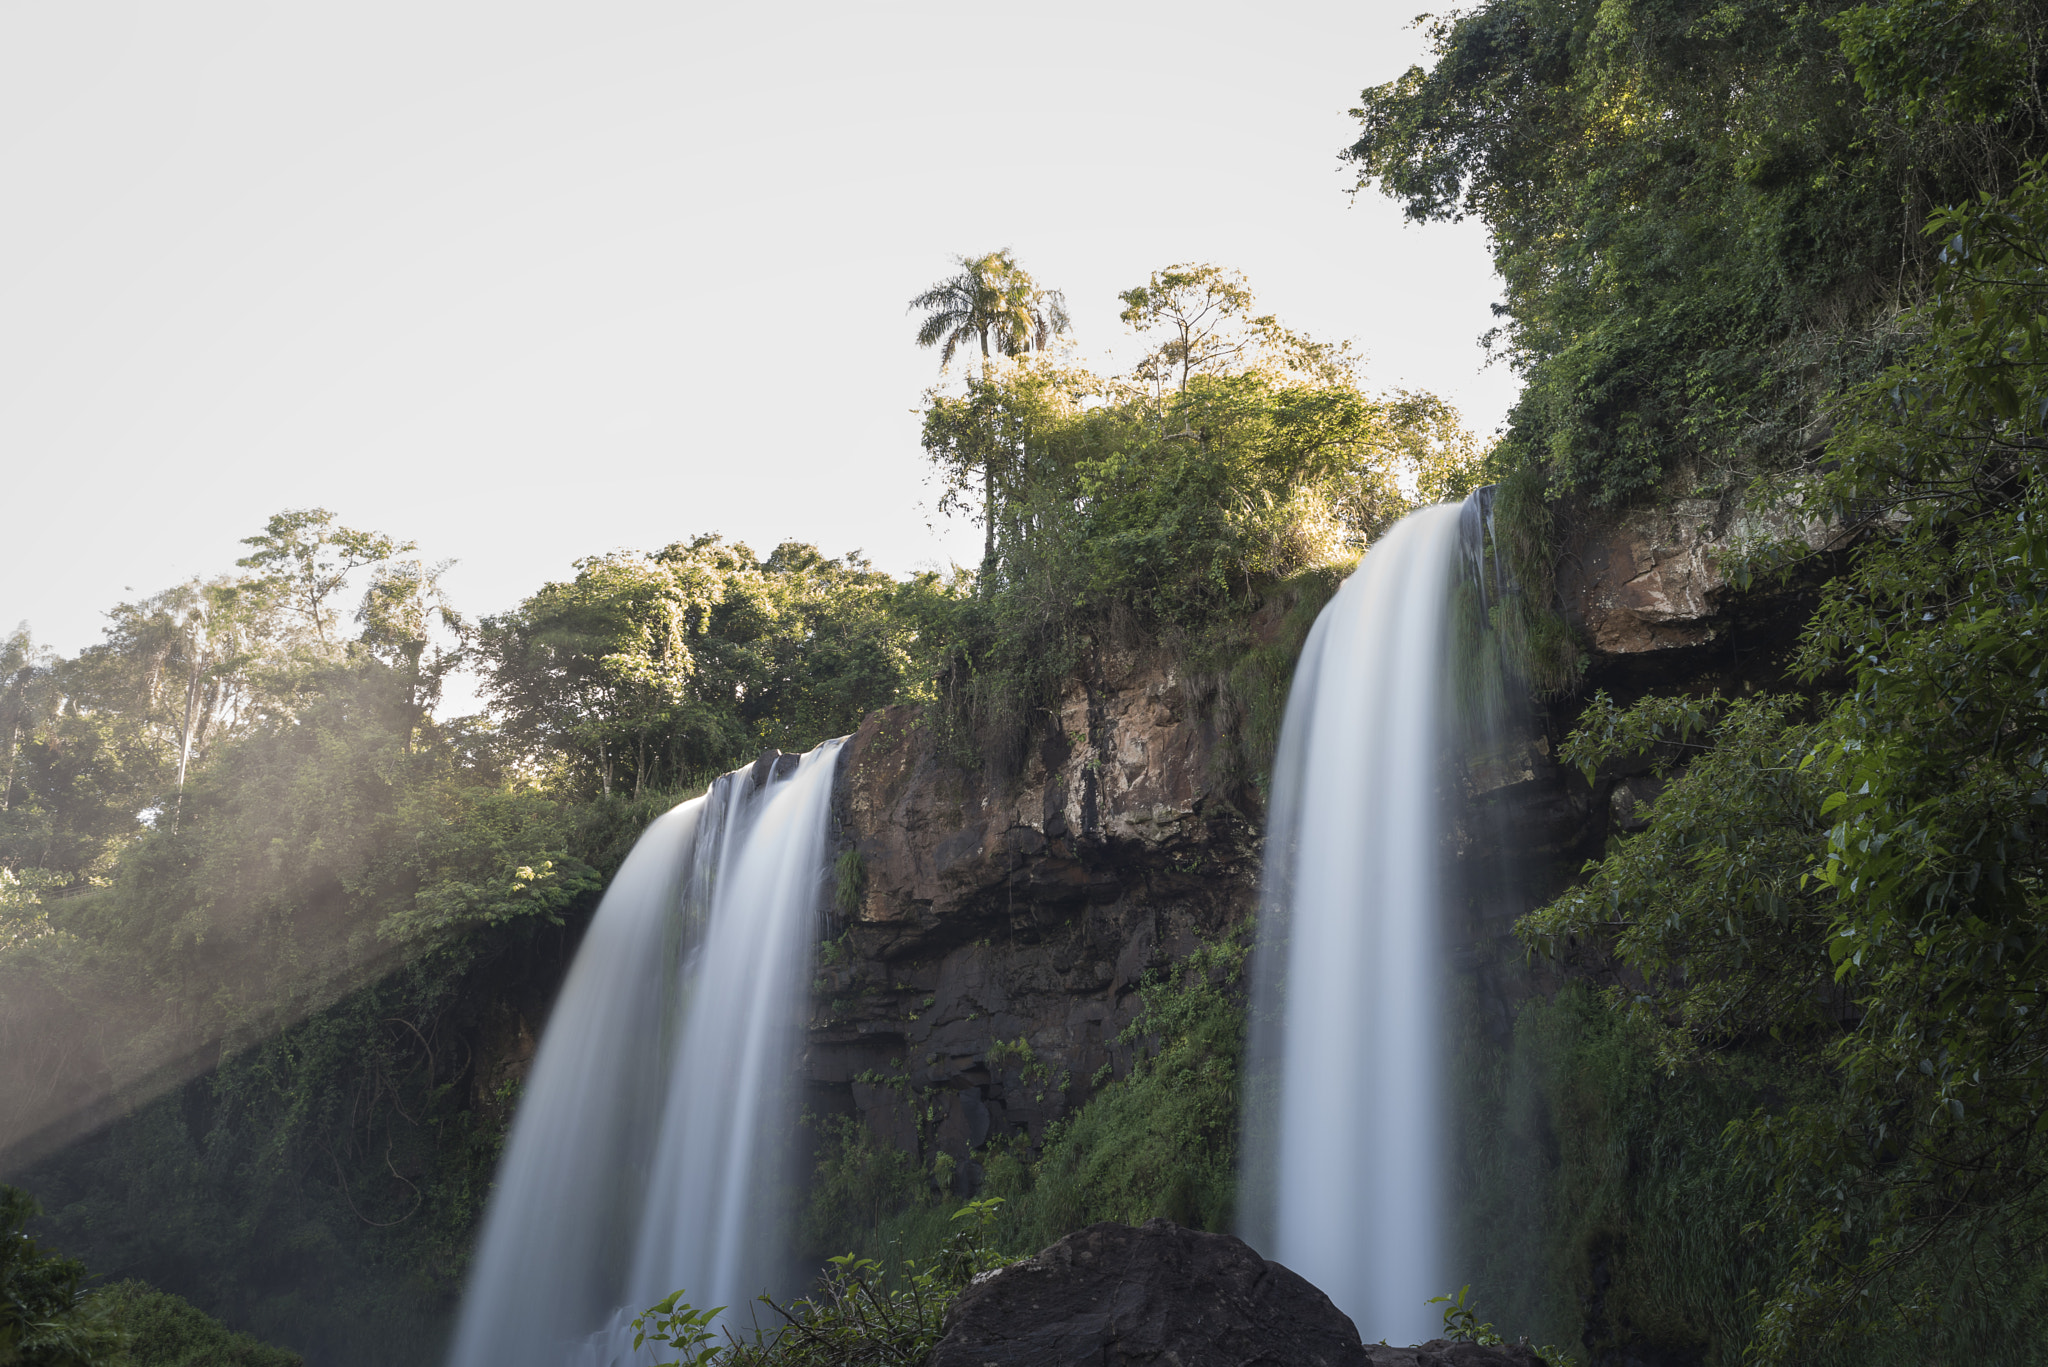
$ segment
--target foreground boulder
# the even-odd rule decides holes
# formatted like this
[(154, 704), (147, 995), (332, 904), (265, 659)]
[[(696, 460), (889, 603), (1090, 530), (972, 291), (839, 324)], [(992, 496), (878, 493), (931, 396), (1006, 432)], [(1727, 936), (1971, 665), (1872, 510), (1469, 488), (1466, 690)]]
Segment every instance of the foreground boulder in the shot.
[(947, 1317), (947, 1333), (934, 1352), (930, 1367), (1229, 1367), (1369, 1367), (1372, 1363), (1351, 1321), (1316, 1287), (1281, 1265), (1265, 1260), (1236, 1237), (1184, 1228), (1157, 1218), (1138, 1228), (1105, 1222), (1071, 1234), (1030, 1259), (980, 1278), (959, 1296)]
[(1545, 1367), (1544, 1361), (1529, 1348), (1521, 1344), (1488, 1346), (1467, 1342), (1434, 1340), (1415, 1347), (1392, 1347), (1376, 1344), (1367, 1349), (1372, 1367)]

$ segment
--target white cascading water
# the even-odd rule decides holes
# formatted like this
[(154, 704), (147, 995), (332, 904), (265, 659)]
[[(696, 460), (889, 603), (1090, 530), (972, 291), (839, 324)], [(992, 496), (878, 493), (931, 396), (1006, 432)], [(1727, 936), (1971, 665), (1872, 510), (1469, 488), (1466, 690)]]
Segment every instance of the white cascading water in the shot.
[(744, 1318), (751, 1298), (788, 1280), (774, 1212), (796, 1122), (794, 1074), (825, 870), (831, 793), (841, 740), (734, 772), (655, 821), (636, 844), (607, 891), (560, 994), (529, 1074), (497, 1179), (457, 1327), (450, 1367), (614, 1367), (654, 1361), (655, 1344), (635, 1355), (630, 1320), (678, 1288), (698, 1307), (729, 1306)]
[(1254, 1247), (1323, 1288), (1370, 1342), (1419, 1343), (1441, 1333), (1441, 1317), (1426, 1301), (1447, 1289), (1442, 942), (1444, 812), (1438, 799), (1445, 729), (1452, 711), (1446, 653), (1460, 550), (1460, 508), (1440, 504), (1413, 512), (1377, 541), (1315, 622), (1294, 676), (1274, 768), (1255, 979), (1241, 1228)]

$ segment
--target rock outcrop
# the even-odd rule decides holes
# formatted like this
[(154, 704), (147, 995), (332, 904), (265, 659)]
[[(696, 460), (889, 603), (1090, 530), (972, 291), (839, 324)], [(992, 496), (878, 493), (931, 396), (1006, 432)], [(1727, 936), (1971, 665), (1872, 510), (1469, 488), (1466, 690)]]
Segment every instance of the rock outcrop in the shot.
[(1152, 1367), (1367, 1367), (1371, 1362), (1353, 1324), (1317, 1287), (1231, 1236), (1191, 1230), (1157, 1218), (1138, 1228), (1105, 1222), (1069, 1235), (1028, 1260), (977, 1278), (948, 1311), (945, 1335), (932, 1356), (931, 1367)]
[(895, 707), (870, 717), (850, 743), (840, 771), (842, 840), (858, 856), (863, 883), (857, 907), (848, 908), (844, 933), (823, 955), (814, 995), (807, 1061), (814, 1109), (856, 1114), (882, 1139), (928, 1159), (934, 1148), (955, 1158), (961, 1191), (972, 1191), (978, 1172), (970, 1155), (992, 1137), (1041, 1138), (1045, 1125), (1078, 1104), (1105, 1065), (1119, 1073), (1130, 1061), (1116, 1037), (1131, 1020), (1145, 973), (1181, 957), (1249, 911), (1256, 891), (1256, 793), (1219, 772), (1223, 740), (1202, 697), (1161, 651), (1103, 652), (1086, 678), (1075, 680), (1018, 771), (1007, 777), (949, 762), (913, 707)]
[(1489, 1345), (1440, 1339), (1412, 1347), (1369, 1346), (1368, 1353), (1373, 1367), (1546, 1367), (1545, 1360), (1525, 1345)]
[[(1579, 630), (1596, 657), (1620, 657), (1701, 646), (1725, 635), (1733, 624), (1729, 612), (1735, 599), (1732, 566), (1747, 551), (1771, 542), (1798, 541), (1815, 550), (1837, 549), (1840, 531), (1781, 507), (1753, 505), (1734, 492), (1714, 497), (1680, 498), (1588, 524), (1566, 547), (1558, 569), (1558, 586), (1568, 620)], [(1745, 604), (1752, 614), (1759, 602)]]

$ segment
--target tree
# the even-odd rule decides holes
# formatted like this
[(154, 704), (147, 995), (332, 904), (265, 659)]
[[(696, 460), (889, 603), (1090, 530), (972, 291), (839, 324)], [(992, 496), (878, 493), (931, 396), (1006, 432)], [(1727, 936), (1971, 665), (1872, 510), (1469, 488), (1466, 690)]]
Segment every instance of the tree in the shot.
[(80, 1263), (43, 1252), (25, 1231), (26, 1222), (39, 1212), (31, 1198), (16, 1188), (0, 1185), (0, 1362), (15, 1367), (106, 1367), (123, 1345), (123, 1337), (90, 1295), (81, 1290), (86, 1268)]
[(1119, 296), (1125, 306), (1119, 318), (1141, 334), (1164, 330), (1168, 335), (1136, 367), (1136, 377), (1160, 385), (1177, 372), (1177, 389), (1183, 392), (1195, 372), (1222, 369), (1244, 359), (1256, 339), (1246, 328), (1254, 297), (1242, 273), (1214, 265), (1186, 263), (1155, 271), (1146, 284), (1123, 291)]
[(913, 298), (908, 307), (927, 314), (916, 334), (919, 347), (941, 346), (942, 365), (949, 365), (958, 347), (975, 341), (985, 362), (995, 354), (1014, 356), (1048, 348), (1053, 337), (1068, 332), (1070, 323), (1061, 291), (1041, 288), (1016, 262), (1008, 248), (976, 257), (962, 256), (955, 258), (962, 270)]
[[(416, 727), (439, 700), (445, 677), (463, 662), (470, 627), (442, 590), (441, 578), (454, 562), (445, 560), (432, 565), (415, 560), (389, 560), (376, 567), (355, 618), (362, 627), (359, 645), (401, 673), (409, 682)], [(437, 625), (445, 635), (436, 640)]]
[(746, 547), (707, 534), (648, 555), (622, 554), (579, 561), (575, 580), (546, 585), (511, 612), (485, 619), (478, 635), (494, 714), (538, 766), (553, 767), (559, 784), (608, 794), (629, 784), (635, 795), (657, 785), (679, 786), (771, 746), (796, 751), (856, 728), (865, 712), (898, 700), (914, 676), (914, 626), (893, 612), (900, 587), (855, 555), (835, 560), (802, 543), (785, 543), (761, 561)]
[[(911, 300), (908, 308), (926, 313), (915, 337), (921, 347), (940, 346), (942, 367), (950, 364), (957, 349), (970, 341), (979, 344), (985, 378), (994, 355), (1013, 357), (1048, 348), (1053, 337), (1068, 332), (1070, 322), (1061, 292), (1039, 287), (1005, 249), (976, 257), (958, 256), (959, 273), (937, 283)], [(981, 463), (984, 488), (985, 562), (995, 555), (999, 439), (992, 433), (987, 441), (960, 443), (957, 452)]]
[(334, 514), (324, 508), (286, 510), (271, 516), (264, 532), (243, 540), (255, 549), (236, 565), (261, 572), (261, 583), (281, 593), (320, 645), (327, 645), (335, 617), (328, 601), (344, 587), (350, 573), (416, 549), (413, 542), (398, 543), (387, 535), (334, 525)]
[(35, 644), (26, 623), (21, 623), (0, 645), (0, 727), (6, 734), (6, 758), (4, 775), (0, 775), (0, 814), (10, 810), (14, 794), (17, 762), (24, 735), (32, 731), (49, 704), (50, 651)]
[(595, 778), (599, 792), (609, 795), (622, 763), (630, 772), (636, 794), (649, 778), (649, 742), (675, 728), (698, 664), (689, 644), (689, 617), (709, 607), (701, 591), (718, 587), (682, 580), (663, 565), (636, 554), (616, 554), (579, 560), (574, 580), (547, 584), (512, 612), (483, 620), (482, 645), (488, 668), (486, 686), (512, 733), (540, 755), (552, 750), (574, 759)]

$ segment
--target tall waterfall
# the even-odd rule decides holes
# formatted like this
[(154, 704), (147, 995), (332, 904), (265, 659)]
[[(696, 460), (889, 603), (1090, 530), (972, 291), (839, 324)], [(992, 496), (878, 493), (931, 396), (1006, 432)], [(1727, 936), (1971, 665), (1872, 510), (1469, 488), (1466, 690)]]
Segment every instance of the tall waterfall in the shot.
[(1255, 972), (1242, 1225), (1247, 1241), (1324, 1289), (1370, 1342), (1419, 1343), (1440, 1332), (1440, 1317), (1425, 1302), (1447, 1288), (1442, 940), (1444, 812), (1438, 796), (1450, 700), (1447, 648), (1460, 549), (1460, 508), (1443, 504), (1410, 514), (1375, 544), (1315, 623), (1294, 677), (1275, 763)]
[(801, 756), (772, 757), (716, 780), (706, 794), (668, 811), (645, 831), (608, 889), (562, 990), (534, 1061), (500, 1169), (458, 1324), (450, 1367), (602, 1367), (655, 1360), (632, 1352), (632, 1316), (681, 1287), (695, 1306), (745, 1308), (754, 1296), (785, 1280), (773, 1195), (784, 1175), (797, 1114), (792, 1086), (825, 864), (830, 799), (840, 740)]

